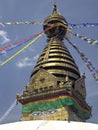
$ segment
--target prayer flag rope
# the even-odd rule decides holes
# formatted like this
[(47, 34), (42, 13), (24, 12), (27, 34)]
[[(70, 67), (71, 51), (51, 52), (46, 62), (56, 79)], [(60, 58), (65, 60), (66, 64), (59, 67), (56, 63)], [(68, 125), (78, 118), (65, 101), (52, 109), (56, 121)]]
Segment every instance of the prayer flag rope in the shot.
[(96, 82), (98, 83), (98, 69), (95, 69), (95, 68), (91, 62), (85, 55), (83, 52), (80, 52), (79, 48), (68, 39), (66, 39), (78, 53), (83, 61), (84, 61), (87, 67), (91, 73)]
[(43, 25), (43, 22), (32, 22), (28, 21), (24, 22), (23, 21), (19, 22), (18, 21), (16, 22), (0, 22), (0, 26), (2, 27), (6, 25), (17, 25), (30, 24), (34, 24), (39, 25), (37, 24)]
[(32, 40), (32, 41), (27, 44), (21, 49), (18, 51), (13, 55), (6, 60), (1, 63), (0, 66), (2, 66), (9, 62), (10, 61), (15, 57), (25, 50), (26, 49), (33, 43), (40, 37), (44, 34), (42, 33), (41, 33), (36, 37)]
[(28, 40), (32, 39), (34, 36), (29, 36), (31, 37), (25, 38), (17, 42), (15, 42), (11, 44), (5, 46), (1, 48), (0, 47), (0, 52), (4, 51), (10, 48), (16, 47), (16, 45), (27, 41)]
[(72, 32), (73, 35), (79, 38), (84, 41), (85, 41), (90, 44), (94, 46), (98, 47), (98, 40), (96, 40), (89, 38), (86, 37), (76, 33), (74, 35)]
[[(25, 25), (26, 24), (31, 25), (29, 24), (34, 25), (32, 24), (39, 25), (44, 25), (46, 23), (42, 22), (33, 22), (29, 21), (23, 22), (24, 21), (17, 22), (19, 21), (15, 22), (9, 22), (11, 21), (7, 22), (0, 22), (0, 26), (2, 27), (6, 25)], [(50, 23), (49, 25), (51, 25)]]
[(9, 51), (21, 45), (26, 42), (30, 41), (31, 40), (35, 37), (39, 35), (40, 33), (36, 34), (33, 35), (28, 37), (18, 41), (19, 42), (15, 42), (11, 44), (5, 46), (1, 48), (0, 49), (0, 55), (6, 54), (5, 53), (5, 51)]
[[(43, 32), (45, 32), (54, 27), (60, 26), (62, 24), (57, 23), (53, 25), (50, 25), (46, 30), (41, 32), (38, 34), (35, 35), (38, 36), (34, 38), (36, 39), (34, 39), (30, 42), (17, 52), (6, 60), (0, 64), (0, 66), (2, 66), (9, 62), (11, 60), (19, 54), (26, 49), (34, 42), (40, 37), (45, 33)], [(66, 26), (65, 27), (66, 29)]]
[[(38, 34), (34, 34), (34, 35), (28, 37), (18, 41), (19, 42), (15, 42), (11, 44), (5, 46), (1, 48), (0, 49), (0, 55), (6, 54), (5, 53), (5, 51), (9, 51), (17, 47), (18, 46), (22, 45), (23, 43), (27, 42), (33, 38), (40, 34), (39, 32)], [(44, 31), (41, 32), (45, 32), (53, 27), (63, 25), (61, 24), (54, 24), (53, 26), (53, 24), (49, 26), (49, 28)], [(68, 27), (64, 25), (65, 29), (66, 28)]]
[(6, 50), (4, 50), (0, 52), (0, 56), (6, 53), (7, 52), (8, 52), (24, 44), (25, 43), (30, 41), (31, 40), (33, 39), (29, 39), (25, 41), (16, 45), (11, 47)]
[(77, 28), (77, 29), (85, 27), (88, 28), (98, 26), (98, 23), (84, 23), (74, 24), (68, 23), (68, 26), (72, 28)]
[(4, 114), (1, 118), (0, 116), (0, 123), (2, 123), (2, 122), (9, 114), (15, 107), (16, 105), (16, 98), (14, 101)]
[[(0, 22), (0, 25), (1, 27), (5, 25), (19, 25), (26, 24), (30, 24), (43, 25), (44, 23), (45, 22), (41, 22), (27, 21), (19, 21), (13, 22), (9, 21), (7, 22)], [(68, 26), (72, 28), (77, 28), (88, 27), (86, 28), (98, 26), (98, 23), (80, 23), (76, 24), (68, 23)]]

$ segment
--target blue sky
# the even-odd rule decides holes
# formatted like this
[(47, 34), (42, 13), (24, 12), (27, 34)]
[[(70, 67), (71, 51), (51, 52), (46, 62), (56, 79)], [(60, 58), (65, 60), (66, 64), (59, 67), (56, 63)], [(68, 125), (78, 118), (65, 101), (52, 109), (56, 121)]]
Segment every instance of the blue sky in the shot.
[[(98, 22), (98, 0), (7, 0), (0, 0), (0, 22), (17, 21), (36, 21), (43, 22), (45, 17), (47, 17), (52, 12), (54, 1), (56, 1), (57, 2), (60, 13), (65, 17), (69, 24), (70, 23), (86, 23), (91, 22), (95, 23)], [(33, 68), (39, 55), (42, 51), (47, 42), (46, 41), (46, 36), (44, 35), (39, 39), (31, 46), (4, 66), (0, 67), (0, 117), (4, 116), (3, 115), (11, 105), (14, 101), (16, 97), (16, 93), (21, 93), (24, 85), (28, 83), (29, 82), (29, 78)], [(65, 40), (65, 44), (68, 48), (76, 62), (79, 67), (81, 74), (85, 72), (86, 74), (86, 81), (87, 97), (87, 101), (90, 106), (92, 106), (92, 116), (90, 120), (87, 122), (98, 123), (98, 85), (87, 68), (85, 64), (81, 59), (80, 57), (72, 47)], [(0, 47), (10, 44), (16, 41), (18, 41), (24, 38), (34, 34), (42, 31), (43, 29), (41, 25), (7, 25), (3, 27), (0, 27)], [(90, 59), (94, 66), (98, 69), (98, 48), (95, 47), (73, 36), (70, 40), (77, 45), (82, 52)], [(91, 28), (72, 29), (72, 32), (77, 33), (79, 33), (90, 38), (97, 39), (98, 39), (98, 27), (93, 27)], [(19, 105), (15, 107), (11, 113), (6, 117), (2, 123), (12, 122), (15, 121), (19, 121), (19, 120), (21, 116), (21, 106), (19, 103)], [(1, 56), (0, 57), (0, 62), (2, 62), (21, 48), (22, 47), (19, 47)]]

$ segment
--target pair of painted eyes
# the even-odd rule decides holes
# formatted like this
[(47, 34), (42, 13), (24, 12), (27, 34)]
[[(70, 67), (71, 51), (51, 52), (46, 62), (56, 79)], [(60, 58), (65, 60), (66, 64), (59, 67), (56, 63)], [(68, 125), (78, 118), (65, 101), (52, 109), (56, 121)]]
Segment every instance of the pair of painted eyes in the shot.
[(52, 114), (56, 113), (58, 111), (56, 110), (47, 110), (49, 111), (39, 112), (35, 112), (31, 114), (34, 116), (41, 116), (45, 114), (45, 115)]

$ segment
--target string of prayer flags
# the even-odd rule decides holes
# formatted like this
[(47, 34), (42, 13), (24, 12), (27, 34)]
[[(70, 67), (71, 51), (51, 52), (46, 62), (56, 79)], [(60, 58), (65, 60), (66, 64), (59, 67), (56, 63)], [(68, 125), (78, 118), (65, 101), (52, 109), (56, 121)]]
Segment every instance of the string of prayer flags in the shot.
[(10, 46), (8, 47), (11, 47), (6, 50), (1, 51), (0, 54), (1, 55), (6, 54), (4, 53), (12, 50), (13, 50), (13, 49), (18, 47), (19, 46), (23, 45), (25, 43), (30, 41), (33, 37), (23, 42), (18, 43), (17, 45)]
[(6, 54), (5, 53), (5, 51), (9, 51), (21, 45), (26, 42), (39, 35), (46, 32), (47, 31), (53, 27), (57, 26), (59, 25), (55, 25), (55, 24), (51, 26), (46, 29), (47, 30), (41, 31), (41, 32), (28, 37), (21, 40), (17, 42), (15, 42), (11, 44), (5, 46), (1, 48), (0, 49), (0, 55)]
[(78, 29), (84, 27), (88, 28), (98, 26), (98, 23), (84, 23), (74, 24), (68, 23), (68, 26), (72, 28), (77, 28)]
[[(41, 22), (27, 21), (22, 22), (24, 21), (19, 21), (13, 22), (9, 21), (7, 22), (0, 22), (0, 26), (8, 25), (12, 25), (13, 23), (13, 25), (26, 24), (32, 24), (43, 25), (45, 23)], [(68, 26), (72, 28), (77, 28), (88, 27), (86, 28), (98, 26), (98, 23), (80, 23), (76, 24), (68, 23)]]
[[(52, 26), (50, 26), (50, 27), (46, 29), (46, 30), (41, 32), (37, 34), (35, 34), (36, 37), (30, 42), (23, 47), (23, 48), (18, 51), (13, 55), (6, 60), (1, 63), (0, 66), (2, 66), (9, 62), (10, 61), (15, 57), (25, 50), (26, 49), (33, 43), (40, 37), (48, 30), (52, 28)], [(55, 26), (57, 26), (56, 24)]]
[(74, 34), (73, 32), (73, 35), (79, 38), (84, 41), (85, 41), (90, 44), (94, 46), (98, 47), (98, 40), (95, 40), (81, 35), (77, 33)]
[(42, 22), (32, 22), (28, 21), (24, 22), (20, 21), (22, 22), (12, 22), (8, 21), (10, 22), (0, 22), (0, 26), (9, 25), (16, 25), (29, 24), (33, 24), (42, 25), (44, 23)]
[(66, 39), (72, 46), (77, 52), (80, 56), (81, 58), (85, 63), (87, 67), (91, 73), (96, 82), (98, 83), (98, 69), (95, 69), (95, 68), (90, 60), (86, 57), (84, 53), (79, 50), (79, 48), (68, 39)]
[(23, 39), (18, 41), (19, 42), (15, 42), (11, 44), (5, 46), (1, 48), (0, 49), (0, 55), (6, 54), (4, 53), (12, 50), (13, 50), (13, 49), (18, 47), (18, 46), (22, 45), (27, 42), (28, 42), (33, 39), (33, 38), (37, 36), (41, 33), (43, 33), (41, 32), (39, 33), (38, 33)]
[(0, 62), (0, 66), (2, 66), (6, 64), (10, 61), (15, 57), (25, 50), (33, 43), (40, 37), (44, 34), (42, 33), (39, 34), (39, 35), (35, 37), (32, 41), (27, 44), (21, 49), (14, 54), (6, 60), (1, 63)]

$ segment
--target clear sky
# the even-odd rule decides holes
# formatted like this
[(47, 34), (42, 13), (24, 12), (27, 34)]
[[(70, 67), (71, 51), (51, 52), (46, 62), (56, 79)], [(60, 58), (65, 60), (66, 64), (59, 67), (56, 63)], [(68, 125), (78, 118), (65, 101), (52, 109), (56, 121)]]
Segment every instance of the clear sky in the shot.
[[(0, 0), (0, 22), (6, 22), (10, 21), (14, 22), (19, 21), (32, 21), (32, 22), (36, 21), (43, 22), (45, 17), (52, 13), (53, 6), (54, 2), (56, 1), (60, 12), (66, 19), (68, 23), (97, 23), (98, 21), (98, 0), (4, 0)], [(46, 41), (46, 36), (44, 35), (39, 39), (31, 46), (4, 66), (0, 67), (0, 117), (4, 116), (3, 115), (11, 105), (14, 101), (16, 97), (16, 93), (21, 93), (25, 84), (29, 83), (29, 78), (33, 68), (39, 55), (42, 51), (47, 42)], [(93, 78), (90, 72), (83, 61), (82, 61), (80, 57), (72, 47), (65, 40), (65, 44), (68, 48), (76, 62), (82, 75), (85, 71), (86, 77), (87, 101), (90, 106), (92, 106), (92, 116), (90, 120), (87, 121), (89, 122), (98, 123), (98, 84), (96, 84), (96, 82)], [(18, 41), (33, 34), (41, 32), (43, 29), (42, 25), (5, 25), (4, 27), (0, 27), (0, 47), (10, 44), (16, 41)], [(98, 48), (93, 46), (88, 43), (81, 40), (73, 36), (70, 40), (77, 45), (82, 52), (90, 59), (94, 66), (98, 69)], [(96, 40), (98, 39), (98, 27), (84, 28), (86, 27), (79, 29), (72, 29), (72, 32), (81, 34), (90, 38), (92, 38)], [(19, 103), (13, 110), (6, 118), (2, 123), (12, 122), (15, 121), (19, 121), (21, 116), (21, 106)], [(9, 52), (4, 54), (5, 55), (0, 56), (0, 62), (2, 62), (21, 48), (23, 46), (21, 46)]]

